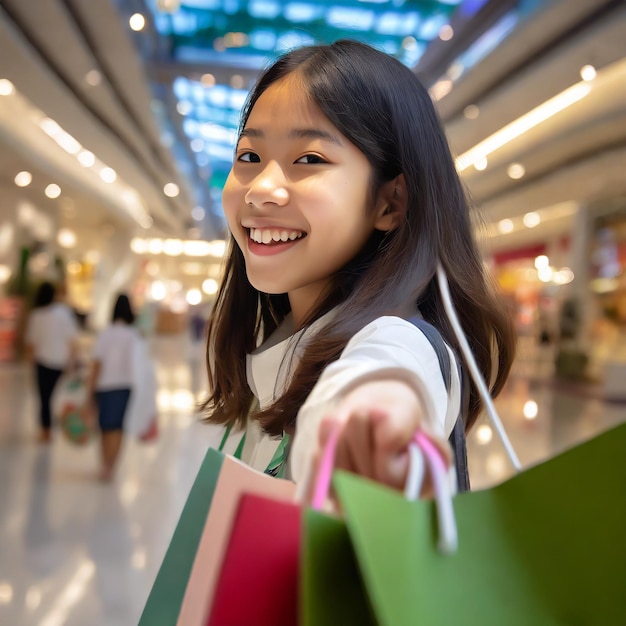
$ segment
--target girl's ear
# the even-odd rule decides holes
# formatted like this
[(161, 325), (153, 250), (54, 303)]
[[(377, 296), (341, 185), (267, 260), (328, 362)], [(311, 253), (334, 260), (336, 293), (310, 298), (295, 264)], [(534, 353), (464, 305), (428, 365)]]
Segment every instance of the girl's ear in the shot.
[(376, 219), (374, 225), (375, 229), (385, 232), (391, 231), (398, 227), (404, 219), (407, 208), (407, 190), (405, 176), (401, 174), (383, 185), (378, 195), (376, 211)]

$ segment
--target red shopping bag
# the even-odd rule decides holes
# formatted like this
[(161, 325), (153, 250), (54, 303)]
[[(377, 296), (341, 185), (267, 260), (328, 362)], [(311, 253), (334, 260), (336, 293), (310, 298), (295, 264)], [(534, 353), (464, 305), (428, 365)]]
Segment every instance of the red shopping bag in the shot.
[[(289, 481), (276, 478), (252, 469), (237, 459), (227, 455), (224, 459), (212, 499), (211, 505), (197, 550), (176, 626), (204, 626), (211, 612), (216, 590), (225, 556), (239, 511), (240, 500), (244, 493), (290, 502), (294, 500), (295, 484)], [(257, 561), (254, 553), (250, 551), (249, 560)]]
[(212, 609), (206, 626), (294, 626), (298, 621), (298, 600), (301, 522), (301, 509), (298, 504), (271, 499), (250, 494), (244, 494), (241, 499), (215, 592)]

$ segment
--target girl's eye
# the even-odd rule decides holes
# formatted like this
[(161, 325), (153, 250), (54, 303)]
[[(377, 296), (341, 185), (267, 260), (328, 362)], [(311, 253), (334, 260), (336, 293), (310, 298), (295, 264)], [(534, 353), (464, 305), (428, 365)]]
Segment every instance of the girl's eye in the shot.
[(296, 159), (296, 163), (315, 164), (323, 164), (328, 162), (323, 158), (318, 155), (314, 154), (307, 154), (297, 160)]
[(248, 162), (252, 162), (256, 163), (260, 162), (260, 157), (256, 154), (252, 152), (243, 152), (238, 156), (237, 160), (239, 161)]

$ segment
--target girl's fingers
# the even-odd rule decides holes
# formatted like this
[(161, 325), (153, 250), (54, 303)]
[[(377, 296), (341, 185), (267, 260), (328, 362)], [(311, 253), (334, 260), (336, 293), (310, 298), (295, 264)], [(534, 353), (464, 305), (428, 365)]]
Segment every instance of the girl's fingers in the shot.
[(345, 451), (346, 469), (368, 478), (375, 479), (374, 467), (372, 462), (373, 454), (373, 435), (372, 424), (369, 413), (361, 411), (351, 417), (346, 423), (341, 441), (341, 446)]

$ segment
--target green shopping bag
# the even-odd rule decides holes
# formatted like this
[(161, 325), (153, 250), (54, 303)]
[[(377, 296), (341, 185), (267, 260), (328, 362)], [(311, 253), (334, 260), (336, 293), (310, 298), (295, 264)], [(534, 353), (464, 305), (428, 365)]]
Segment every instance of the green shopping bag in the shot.
[(363, 585), (348, 532), (344, 521), (309, 508), (303, 511), (302, 548), (300, 592), (300, 626), (325, 626), (337, 624), (343, 626), (372, 626), (376, 624)]
[(211, 447), (207, 452), (193, 484), (170, 543), (145, 606), (138, 626), (171, 626), (176, 624), (195, 557), (224, 457), (223, 453)]
[(408, 624), (482, 626), (524, 626), (571, 625), (624, 626), (626, 622), (626, 423), (573, 449), (532, 468), (491, 489), (455, 496), (454, 505), (459, 541), (457, 553), (444, 556), (436, 550), (435, 505), (428, 501), (408, 502), (400, 494), (353, 475), (338, 472), (333, 481), (369, 598), (380, 626), (403, 626)]

